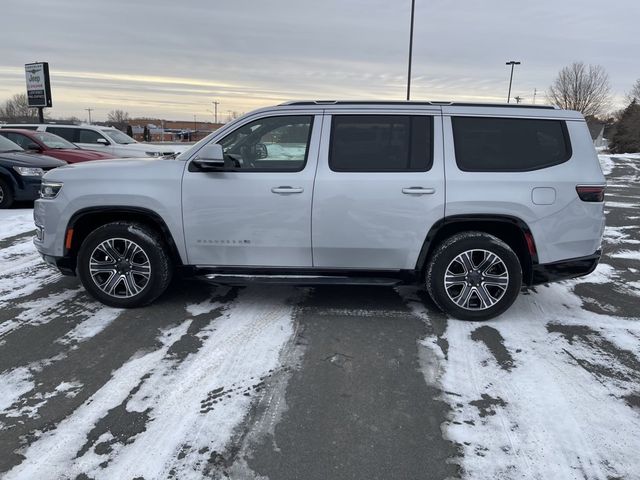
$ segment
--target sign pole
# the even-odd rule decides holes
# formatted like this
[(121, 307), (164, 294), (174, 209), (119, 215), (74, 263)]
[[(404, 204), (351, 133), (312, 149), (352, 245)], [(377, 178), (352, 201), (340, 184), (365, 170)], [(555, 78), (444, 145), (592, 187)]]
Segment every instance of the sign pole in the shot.
[(38, 107), (38, 121), (40, 124), (44, 123), (44, 107)]

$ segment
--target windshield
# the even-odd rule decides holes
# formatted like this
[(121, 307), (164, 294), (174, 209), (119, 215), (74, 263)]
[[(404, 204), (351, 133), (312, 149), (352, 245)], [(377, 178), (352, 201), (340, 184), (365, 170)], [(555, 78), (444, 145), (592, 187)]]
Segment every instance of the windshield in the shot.
[(49, 133), (45, 132), (35, 132), (34, 136), (43, 143), (49, 148), (54, 149), (77, 149), (80, 148), (68, 141), (54, 134)]
[(106, 129), (101, 131), (109, 136), (114, 141), (119, 144), (126, 144), (137, 143), (137, 141), (120, 131), (115, 129)]
[(4, 136), (0, 135), (0, 152), (17, 151), (23, 151), (23, 150), (20, 146), (4, 137)]

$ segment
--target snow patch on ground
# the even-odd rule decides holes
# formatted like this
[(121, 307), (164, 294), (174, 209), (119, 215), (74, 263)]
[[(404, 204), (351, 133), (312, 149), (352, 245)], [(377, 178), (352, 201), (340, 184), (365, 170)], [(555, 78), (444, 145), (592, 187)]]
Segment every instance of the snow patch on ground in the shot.
[(0, 240), (18, 235), (35, 230), (35, 227), (33, 217), (33, 211), (30, 207), (29, 209), (10, 209), (0, 210)]
[[(461, 461), (467, 479), (554, 478), (570, 479), (597, 478), (632, 478), (640, 469), (640, 457), (629, 453), (640, 451), (640, 415), (624, 401), (626, 395), (638, 393), (637, 372), (630, 370), (603, 346), (610, 340), (616, 348), (628, 349), (638, 356), (639, 322), (594, 314), (581, 310), (581, 300), (571, 292), (571, 285), (564, 284), (540, 288), (540, 293), (521, 296), (507, 313), (492, 321), (477, 323), (450, 321), (445, 334), (449, 346), (443, 370), (435, 375), (433, 365), (425, 365), (424, 372), (427, 382), (440, 382), (444, 399), (454, 408), (450, 420), (444, 426), (445, 436), (461, 445), (464, 455)], [(477, 328), (495, 329), (504, 346), (492, 346), (511, 359), (505, 364), (497, 361), (496, 352), (473, 336)], [(594, 332), (587, 337), (597, 344), (594, 348), (575, 338), (560, 334), (564, 330), (580, 332), (586, 324)], [(414, 312), (429, 321), (429, 315), (420, 304), (409, 302)], [(421, 343), (435, 353), (439, 351), (434, 338), (427, 338)], [(607, 367), (621, 373), (620, 378), (609, 378)], [(598, 336), (602, 331), (613, 332), (603, 339)], [(601, 409), (607, 404), (606, 415)]]
[[(54, 293), (44, 297), (21, 303), (22, 312), (14, 318), (0, 324), (0, 338), (24, 324), (41, 325), (49, 322), (68, 312), (68, 307), (61, 306), (68, 302), (81, 292), (83, 288), (79, 287), (78, 288), (65, 290), (60, 293)], [(3, 297), (0, 297), (0, 304), (1, 306)]]
[(77, 325), (62, 338), (57, 341), (64, 344), (79, 342), (95, 336), (101, 332), (106, 328), (120, 315), (123, 310), (114, 308), (102, 307), (83, 321)]
[(612, 171), (615, 164), (612, 158), (608, 155), (604, 155), (600, 154), (598, 156), (603, 173), (605, 176), (610, 174)]
[(32, 380), (32, 376), (28, 368), (24, 367), (20, 367), (5, 373), (0, 374), (0, 412), (2, 412), (9, 408), (23, 394), (33, 389), (35, 385)]
[(608, 255), (614, 258), (620, 258), (636, 260), (640, 260), (640, 250), (624, 250)]
[[(8, 473), (6, 479), (75, 477), (82, 472), (95, 479), (132, 478), (166, 478), (171, 474), (181, 479), (202, 478), (214, 453), (224, 451), (236, 428), (246, 416), (252, 403), (263, 388), (265, 379), (278, 368), (281, 351), (293, 335), (293, 302), (283, 302), (283, 298), (299, 295), (295, 288), (261, 287), (242, 290), (237, 299), (228, 306), (201, 303), (189, 306), (191, 312), (200, 315), (214, 313), (208, 324), (193, 334), (188, 333), (195, 319), (187, 321), (165, 332), (159, 340), (161, 347), (151, 352), (142, 352), (113, 373), (112, 379), (54, 430), (45, 434), (24, 451), (25, 461)], [(125, 442), (115, 441), (107, 432), (83, 450), (89, 434), (100, 419), (124, 401), (125, 411), (148, 417), (143, 430)], [(180, 358), (178, 345), (194, 336), (202, 343), (197, 350), (188, 352), (184, 358)], [(108, 442), (109, 450), (95, 448)]]
[(173, 340), (183, 334), (188, 326), (188, 321), (174, 328), (166, 330), (159, 337), (160, 348), (151, 352), (143, 353), (127, 362), (113, 374), (112, 379), (70, 416), (58, 424), (57, 428), (44, 434), (24, 450), (25, 460), (6, 474), (5, 479), (46, 478), (75, 478), (82, 470), (82, 462), (74, 459), (76, 454), (84, 444), (87, 436), (96, 421), (101, 418), (111, 409), (126, 399), (128, 394), (137, 384), (143, 376), (153, 369), (166, 353)]

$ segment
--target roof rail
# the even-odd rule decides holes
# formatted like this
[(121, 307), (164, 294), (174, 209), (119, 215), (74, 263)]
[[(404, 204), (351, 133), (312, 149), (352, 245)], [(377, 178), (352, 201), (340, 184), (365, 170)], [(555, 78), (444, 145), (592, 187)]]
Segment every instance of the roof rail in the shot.
[(316, 105), (420, 105), (443, 106), (472, 106), (520, 108), (551, 109), (555, 109), (558, 107), (547, 105), (512, 104), (500, 103), (483, 103), (465, 102), (443, 101), (393, 101), (385, 100), (375, 101), (354, 100), (356, 101), (336, 100), (308, 100), (306, 101), (290, 101), (279, 104), (279, 106), (293, 106)]

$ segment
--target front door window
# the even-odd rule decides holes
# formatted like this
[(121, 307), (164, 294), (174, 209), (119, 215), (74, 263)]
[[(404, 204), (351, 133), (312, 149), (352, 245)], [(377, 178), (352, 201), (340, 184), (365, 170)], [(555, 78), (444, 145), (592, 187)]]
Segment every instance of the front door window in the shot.
[(237, 129), (218, 142), (223, 148), (225, 159), (229, 166), (240, 171), (296, 172), (303, 170), (306, 163), (313, 120), (313, 116), (280, 116), (263, 118), (249, 123)]

